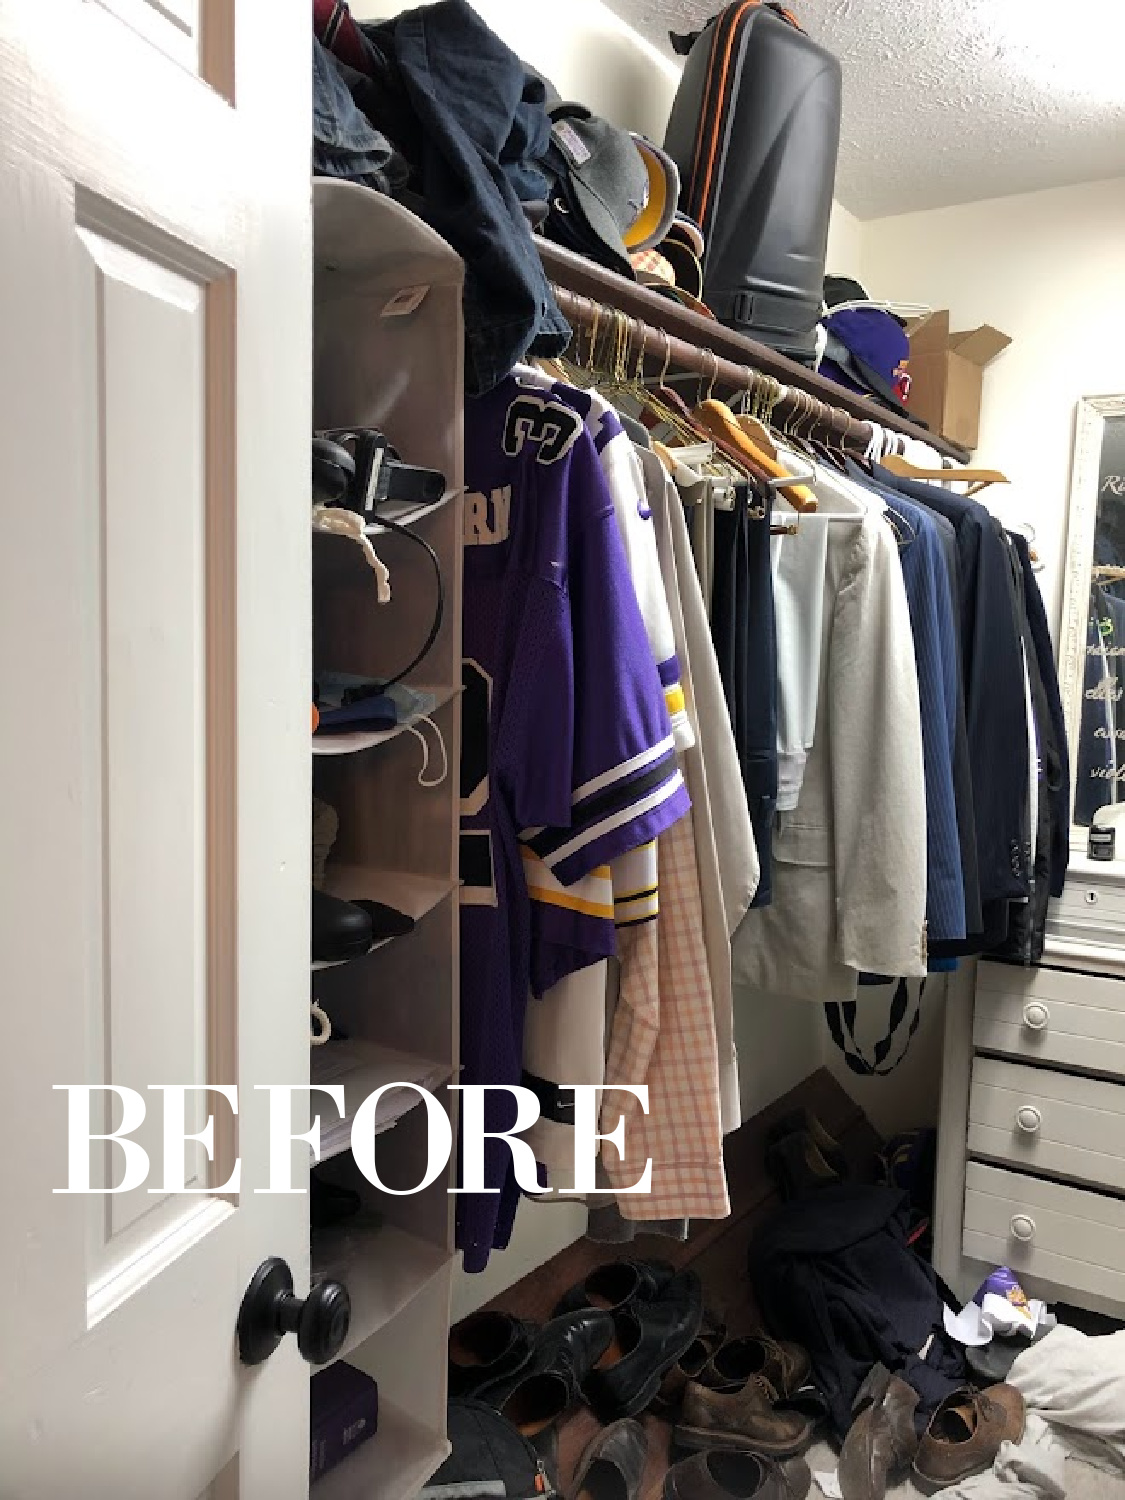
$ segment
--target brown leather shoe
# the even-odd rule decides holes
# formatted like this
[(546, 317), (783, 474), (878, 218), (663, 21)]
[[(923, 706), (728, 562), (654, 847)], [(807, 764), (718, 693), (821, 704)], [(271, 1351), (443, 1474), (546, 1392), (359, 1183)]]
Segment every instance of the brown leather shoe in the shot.
[(700, 1453), (670, 1469), (666, 1475), (663, 1492), (664, 1500), (805, 1500), (811, 1485), (811, 1475), (808, 1465), (799, 1458), (782, 1465), (758, 1454), (712, 1450)]
[(811, 1372), (811, 1359), (805, 1350), (795, 1343), (774, 1340), (763, 1333), (731, 1339), (714, 1356), (700, 1377), (701, 1383), (720, 1390), (736, 1389), (754, 1376), (764, 1376), (780, 1400), (792, 1396), (806, 1383)]
[(1003, 1441), (1019, 1442), (1024, 1434), (1025, 1410), (1022, 1395), (1011, 1385), (999, 1384), (979, 1393), (966, 1389), (955, 1392), (945, 1399), (935, 1412), (921, 1441), (913, 1467), (916, 1481), (928, 1494), (991, 1468)]
[(734, 1391), (716, 1391), (697, 1382), (689, 1382), (684, 1391), (681, 1421), (674, 1430), (673, 1446), (690, 1452), (707, 1449), (751, 1450), (770, 1457), (783, 1458), (797, 1455), (809, 1444), (813, 1423), (796, 1412), (775, 1410), (776, 1392), (764, 1377), (754, 1376)]
[(914, 1424), (918, 1395), (908, 1384), (878, 1364), (871, 1373), (858, 1394), (854, 1408), (857, 1413), (841, 1450), (838, 1477), (843, 1500), (884, 1500), (888, 1476), (908, 1466), (917, 1452), (918, 1440)]
[(636, 1420), (624, 1419), (600, 1430), (585, 1451), (579, 1463), (567, 1500), (639, 1500), (648, 1450), (648, 1440), (643, 1428)]
[(677, 1363), (664, 1377), (658, 1395), (648, 1409), (655, 1414), (672, 1420), (678, 1415), (684, 1389), (689, 1381), (704, 1379), (703, 1372), (726, 1341), (726, 1326), (705, 1308), (703, 1323), (696, 1338)]

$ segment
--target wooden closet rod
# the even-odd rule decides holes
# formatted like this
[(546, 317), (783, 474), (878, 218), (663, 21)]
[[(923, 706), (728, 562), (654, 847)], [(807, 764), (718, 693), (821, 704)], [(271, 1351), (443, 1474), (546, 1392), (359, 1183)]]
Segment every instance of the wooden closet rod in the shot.
[[(699, 374), (701, 391), (706, 384), (731, 393), (756, 391), (763, 383), (760, 372), (718, 356), (711, 347), (701, 348), (641, 319), (629, 318), (626, 363), (631, 374), (643, 345), (646, 366), (658, 373), (666, 363), (669, 370)], [(842, 442), (855, 453), (863, 453), (871, 437), (871, 427), (841, 408), (830, 406), (806, 393), (787, 388), (787, 394), (779, 398), (773, 408), (773, 415), (783, 427), (790, 420), (798, 423), (803, 431), (831, 429), (835, 446)], [(598, 348), (606, 348), (614, 327), (614, 309), (557, 286), (554, 290), (561, 311), (571, 324), (596, 331)]]
[[(755, 373), (772, 377), (787, 388), (804, 393), (805, 412), (809, 411), (809, 397), (818, 404), (817, 416), (840, 432), (843, 417), (849, 418), (849, 446), (861, 441), (856, 424), (863, 426), (863, 445), (870, 435), (870, 421), (928, 443), (934, 450), (961, 463), (969, 462), (970, 451), (912, 423), (872, 401), (837, 384), (757, 342), (551, 242), (537, 238), (536, 244), (561, 310), (571, 323), (592, 324), (592, 303), (625, 313), (634, 325), (630, 341), (635, 357), (642, 323), (649, 331), (645, 346), (663, 360), (663, 332), (671, 336), (674, 366), (709, 377), (713, 370), (711, 354), (718, 360), (717, 383), (733, 391), (747, 388)], [(782, 418), (797, 413), (800, 397), (790, 407), (781, 402), (776, 409)]]

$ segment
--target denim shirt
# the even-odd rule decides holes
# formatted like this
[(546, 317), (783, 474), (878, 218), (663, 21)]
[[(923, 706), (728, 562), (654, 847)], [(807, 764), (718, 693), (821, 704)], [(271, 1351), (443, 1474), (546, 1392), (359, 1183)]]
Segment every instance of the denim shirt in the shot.
[(406, 164), (382, 133), (374, 129), (355, 102), (347, 82), (349, 72), (313, 36), (313, 172), (318, 175), (343, 178), (391, 194), (405, 184), (407, 173)]
[(953, 523), (958, 539), (962, 661), (972, 768), (982, 906), (993, 905), (1006, 930), (1004, 903), (1028, 898), (1030, 873), (1026, 856), (1028, 767), (1027, 716), (1022, 643), (1013, 605), (1013, 584), (1004, 536), (984, 506), (935, 486), (904, 479), (876, 465), (875, 478), (882, 485), (945, 516)]
[(411, 190), (419, 195), (417, 211), (465, 259), (466, 388), (471, 395), (488, 391), (528, 354), (555, 356), (568, 347), (571, 331), (555, 302), (521, 204), (548, 198), (549, 182), (543, 168), (550, 140), (550, 122), (545, 109), (545, 86), (463, 0), (443, 0), (361, 29), (394, 83), (378, 92), (368, 115), (405, 153), (412, 169)]

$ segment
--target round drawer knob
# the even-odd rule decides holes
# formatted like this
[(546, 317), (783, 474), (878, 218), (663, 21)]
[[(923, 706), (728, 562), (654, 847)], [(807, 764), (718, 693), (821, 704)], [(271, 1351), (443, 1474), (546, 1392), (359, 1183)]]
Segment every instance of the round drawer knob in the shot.
[(1026, 1244), (1034, 1240), (1036, 1229), (1035, 1222), (1030, 1216), (1023, 1214), (1016, 1214), (1011, 1220), (1010, 1226), (1012, 1235), (1016, 1240)]
[(1050, 1019), (1050, 1014), (1047, 1006), (1039, 1002), (1030, 1002), (1024, 1007), (1023, 1016), (1025, 1026), (1030, 1030), (1036, 1032), (1041, 1032), (1047, 1029)]
[(1042, 1124), (1042, 1117), (1039, 1109), (1031, 1105), (1026, 1105), (1019, 1108), (1016, 1117), (1016, 1122), (1020, 1131), (1030, 1136), (1038, 1133)]

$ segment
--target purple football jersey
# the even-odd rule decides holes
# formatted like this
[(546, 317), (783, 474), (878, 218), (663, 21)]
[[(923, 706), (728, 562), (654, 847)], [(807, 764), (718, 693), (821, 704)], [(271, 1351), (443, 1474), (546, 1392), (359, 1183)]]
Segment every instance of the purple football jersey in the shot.
[[(523, 869), (527, 850), (565, 887), (669, 828), (689, 807), (660, 680), (638, 604), (613, 507), (592, 439), (572, 407), (521, 387), (510, 377), (492, 391), (466, 403), (461, 825), (461, 1083), (517, 1085), (521, 1082), (524, 1014), (529, 992), (542, 993), (560, 978), (613, 952), (613, 928), (559, 902), (532, 901)], [(458, 1237), (467, 1271), (483, 1269), (492, 1248), (507, 1245), (518, 1199), (507, 1146), (485, 1141), (486, 1182), (500, 1193), (458, 1197)], [(487, 1130), (509, 1129), (516, 1115), (510, 1095), (488, 1096)]]

